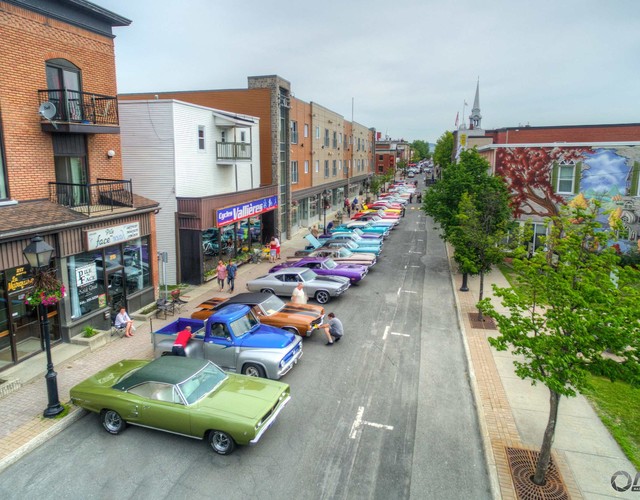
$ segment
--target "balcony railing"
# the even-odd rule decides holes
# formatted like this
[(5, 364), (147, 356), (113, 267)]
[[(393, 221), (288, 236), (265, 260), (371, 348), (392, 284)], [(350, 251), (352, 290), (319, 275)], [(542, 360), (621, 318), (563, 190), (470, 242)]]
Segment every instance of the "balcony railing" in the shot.
[(55, 122), (78, 123), (101, 125), (118, 125), (117, 97), (63, 89), (38, 90), (39, 105), (45, 102), (52, 103), (56, 110), (48, 120)]
[(95, 184), (78, 184), (54, 182), (49, 182), (49, 200), (57, 204), (88, 215), (105, 212), (112, 212), (118, 209), (133, 207), (133, 194), (131, 181), (124, 180), (104, 179), (99, 178)]
[(216, 156), (218, 160), (251, 160), (252, 156), (251, 152), (252, 148), (250, 143), (226, 142), (216, 142)]

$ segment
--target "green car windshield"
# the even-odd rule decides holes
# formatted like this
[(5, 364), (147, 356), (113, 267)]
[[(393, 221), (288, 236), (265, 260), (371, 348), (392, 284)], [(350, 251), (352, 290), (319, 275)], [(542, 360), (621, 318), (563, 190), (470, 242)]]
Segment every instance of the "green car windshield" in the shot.
[(196, 373), (191, 377), (178, 385), (188, 404), (192, 404), (214, 391), (228, 376), (222, 370), (212, 363), (208, 363), (204, 368)]

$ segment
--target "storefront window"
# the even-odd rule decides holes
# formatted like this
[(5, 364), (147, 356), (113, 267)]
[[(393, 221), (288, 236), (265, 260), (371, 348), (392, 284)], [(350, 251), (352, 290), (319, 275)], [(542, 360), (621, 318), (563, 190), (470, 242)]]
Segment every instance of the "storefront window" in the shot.
[(67, 265), (69, 277), (69, 293), (71, 308), (71, 316), (73, 320), (93, 311), (105, 306), (107, 302), (106, 298), (104, 282), (104, 273), (102, 255), (101, 251), (89, 252), (69, 257), (67, 261)]
[(127, 283), (127, 293), (130, 294), (143, 289), (149, 287), (151, 281), (149, 259), (149, 237), (142, 237), (127, 243), (124, 249), (124, 260), (125, 272)]
[(71, 318), (75, 319), (111, 304), (115, 309), (126, 304), (126, 297), (150, 286), (151, 280), (149, 260), (149, 237), (142, 237), (128, 242), (123, 245), (116, 245), (92, 252), (88, 252), (69, 257), (67, 261), (69, 280), (69, 292), (71, 307)]

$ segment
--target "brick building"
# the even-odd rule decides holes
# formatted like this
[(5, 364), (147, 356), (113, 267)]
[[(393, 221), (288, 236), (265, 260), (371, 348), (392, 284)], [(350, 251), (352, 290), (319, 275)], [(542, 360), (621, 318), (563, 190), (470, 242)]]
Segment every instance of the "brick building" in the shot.
[(154, 212), (158, 206), (154, 201), (135, 195), (130, 181), (122, 179), (119, 127), (117, 109), (113, 27), (130, 25), (129, 20), (90, 3), (67, 0), (52, 2), (29, 0), (0, 1), (0, 61), (4, 70), (0, 74), (0, 370), (43, 350), (37, 308), (24, 303), (33, 288), (33, 278), (22, 252), (36, 234), (55, 249), (53, 267), (68, 293), (59, 304), (47, 307), (53, 342), (68, 342), (86, 326), (109, 328), (111, 310), (121, 305), (134, 310), (153, 301), (157, 273), (155, 262)]
[[(275, 189), (278, 200), (277, 209), (262, 216), (262, 229), (263, 239), (275, 234), (287, 239), (300, 227), (307, 227), (322, 220), (325, 202), (329, 210), (341, 208), (344, 199), (348, 194), (361, 192), (373, 169), (373, 143), (374, 131), (356, 123), (346, 123), (342, 116), (314, 102), (305, 102), (293, 97), (291, 83), (278, 75), (248, 76), (248, 88), (191, 91), (153, 92), (118, 95), (120, 100), (174, 99), (229, 112), (255, 116), (260, 121), (260, 188), (240, 195), (258, 199)], [(177, 215), (181, 228), (186, 227), (188, 216), (180, 215), (194, 213), (190, 205), (179, 197)], [(210, 199), (214, 210), (223, 210), (229, 207), (229, 196)], [(199, 230), (204, 231), (210, 226), (204, 218)], [(330, 173), (325, 177), (326, 167)]]

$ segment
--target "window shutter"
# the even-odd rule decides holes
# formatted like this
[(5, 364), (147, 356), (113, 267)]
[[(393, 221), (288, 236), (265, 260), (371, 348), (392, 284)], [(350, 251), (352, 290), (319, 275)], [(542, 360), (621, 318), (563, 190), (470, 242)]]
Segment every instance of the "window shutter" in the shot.
[(573, 194), (578, 194), (580, 191), (580, 185), (582, 170), (582, 162), (578, 162), (575, 164), (574, 171), (574, 179)]
[(551, 182), (552, 192), (556, 193), (558, 189), (557, 185), (558, 181), (558, 171), (559, 167), (557, 162), (553, 162), (552, 167), (551, 178)]
[(633, 164), (631, 174), (631, 182), (628, 195), (631, 196), (638, 196), (638, 184), (640, 176), (640, 163), (636, 161)]

